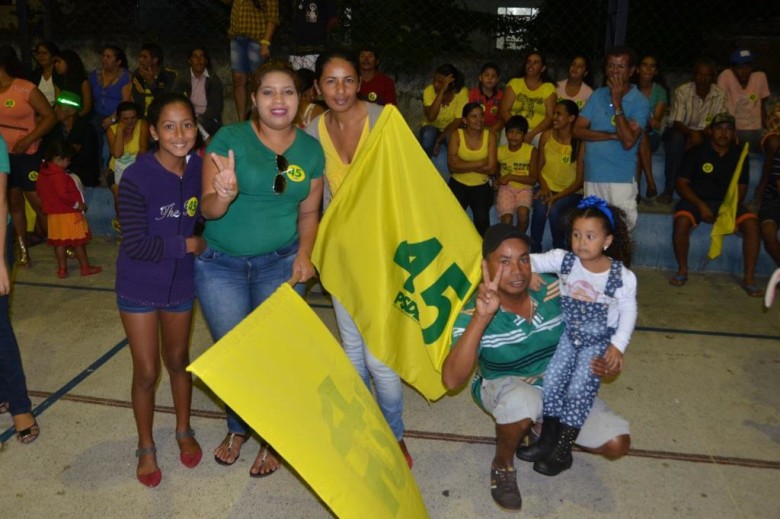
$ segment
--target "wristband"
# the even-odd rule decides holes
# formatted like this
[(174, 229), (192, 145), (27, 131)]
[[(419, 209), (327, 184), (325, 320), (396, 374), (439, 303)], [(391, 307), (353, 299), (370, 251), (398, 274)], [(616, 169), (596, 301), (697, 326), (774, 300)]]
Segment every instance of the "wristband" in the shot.
[(263, 39), (261, 41), (260, 39), (260, 44), (264, 46), (270, 46), (271, 44), (271, 42), (269, 40)]
[(624, 115), (622, 108), (617, 108), (616, 110), (615, 108), (614, 114), (615, 116)]

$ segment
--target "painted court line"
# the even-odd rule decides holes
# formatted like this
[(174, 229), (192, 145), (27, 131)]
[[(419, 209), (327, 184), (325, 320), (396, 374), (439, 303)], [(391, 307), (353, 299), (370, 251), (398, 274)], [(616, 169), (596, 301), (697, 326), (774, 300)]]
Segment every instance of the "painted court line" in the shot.
[[(114, 346), (72, 379), (55, 392), (48, 395), (43, 402), (42, 402), (32, 410), (32, 414), (36, 417), (41, 414), (58, 400), (62, 398), (71, 390), (114, 356), (126, 346), (128, 345), (128, 340), (125, 338)], [(6, 442), (15, 432), (14, 426), (0, 434), (0, 443)], [(31, 395), (35, 393), (30, 392)]]
[[(724, 332), (702, 330), (686, 329), (666, 328), (642, 326), (637, 326), (634, 330), (643, 332), (694, 335), (747, 339), (770, 340), (780, 340), (780, 336), (776, 335)], [(44, 288), (72, 289), (86, 291), (109, 292), (113, 292), (114, 288), (92, 287), (88, 287), (73, 285), (65, 285), (45, 283), (29, 282), (16, 282), (16, 285), (20, 285)], [(314, 303), (309, 303), (309, 307), (321, 309), (328, 309), (332, 308), (332, 304)]]
[[(775, 461), (736, 457), (712, 456), (701, 454), (685, 453), (631, 448), (627, 456), (676, 461), (757, 468), (780, 470), (780, 461)], [(406, 430), (405, 437), (423, 440), (470, 444), (495, 445), (494, 437), (464, 435), (426, 431)], [(103, 398), (80, 395), (68, 394), (62, 396), (61, 400), (66, 401), (118, 408), (133, 409), (130, 401)], [(224, 420), (225, 416), (224, 412), (193, 409), (191, 415), (195, 417), (219, 420)], [(157, 405), (154, 412), (169, 414), (175, 414), (174, 407)], [(31, 396), (42, 398), (52, 398), (50, 393), (38, 391), (30, 391)]]

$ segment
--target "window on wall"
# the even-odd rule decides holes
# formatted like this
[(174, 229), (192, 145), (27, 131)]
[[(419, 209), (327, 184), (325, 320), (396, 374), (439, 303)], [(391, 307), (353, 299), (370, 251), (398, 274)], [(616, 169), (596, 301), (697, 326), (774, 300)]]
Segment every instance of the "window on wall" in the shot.
[(523, 47), (523, 41), (524, 25), (539, 12), (539, 8), (523, 7), (499, 7), (497, 13), (500, 21), (500, 25), (496, 39), (496, 48), (504, 50), (519, 49)]

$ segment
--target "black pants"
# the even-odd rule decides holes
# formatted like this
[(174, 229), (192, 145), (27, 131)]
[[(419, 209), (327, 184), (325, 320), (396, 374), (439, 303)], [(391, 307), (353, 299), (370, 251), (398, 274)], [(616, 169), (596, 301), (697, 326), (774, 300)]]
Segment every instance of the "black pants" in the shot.
[(452, 178), (449, 180), (449, 186), (454, 195), (464, 210), (470, 207), (473, 215), (474, 226), (482, 237), (490, 224), (489, 212), (494, 200), (494, 194), (489, 182), (478, 186), (467, 186)]

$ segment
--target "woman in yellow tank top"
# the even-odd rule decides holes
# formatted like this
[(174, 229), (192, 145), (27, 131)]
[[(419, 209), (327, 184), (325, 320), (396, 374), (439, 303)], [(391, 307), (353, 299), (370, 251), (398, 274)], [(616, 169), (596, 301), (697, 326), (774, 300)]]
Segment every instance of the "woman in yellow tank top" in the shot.
[[(146, 152), (148, 148), (149, 132), (147, 122), (139, 119), (139, 107), (131, 101), (124, 101), (118, 104), (115, 117), (117, 122), (106, 129), (106, 138), (108, 142), (110, 154), (109, 169), (107, 180), (108, 185), (112, 192), (114, 198), (115, 214), (118, 214), (117, 206), (118, 188), (123, 171), (134, 162), (138, 154)], [(119, 232), (119, 225), (116, 218), (112, 223), (115, 229)]]
[(488, 179), (495, 174), (497, 161), (495, 135), (484, 127), (484, 114), (480, 103), (473, 102), (465, 105), (462, 114), (463, 127), (451, 134), (448, 146), (448, 163), (451, 175), (448, 185), (464, 210), (471, 207), (475, 226), (481, 236), (489, 226), (489, 211), (493, 201), (493, 192)]
[(572, 137), (572, 129), (579, 112), (577, 104), (571, 100), (563, 100), (558, 102), (553, 112), (552, 128), (542, 134), (539, 145), (539, 181), (540, 187), (535, 196), (532, 212), (531, 227), (532, 252), (542, 252), (542, 241), (547, 221), (549, 220), (552, 238), (553, 248), (566, 248), (566, 214), (577, 205), (582, 198), (584, 145)]

